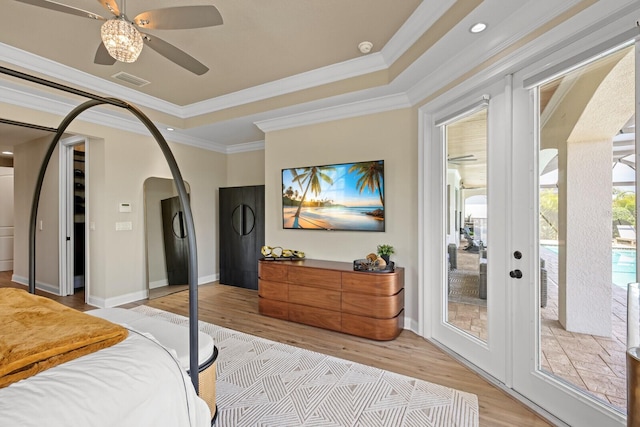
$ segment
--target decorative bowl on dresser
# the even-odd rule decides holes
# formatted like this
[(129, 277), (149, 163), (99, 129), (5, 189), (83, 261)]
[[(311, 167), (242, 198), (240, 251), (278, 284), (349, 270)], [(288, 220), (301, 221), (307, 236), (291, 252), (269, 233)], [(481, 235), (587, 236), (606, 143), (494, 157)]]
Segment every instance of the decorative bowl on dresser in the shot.
[(258, 268), (259, 284), (259, 313), (264, 315), (346, 333), (366, 338), (383, 341), (395, 339), (404, 327), (404, 268), (398, 267), (391, 273), (380, 274), (362, 271), (353, 271), (353, 263), (306, 259), (295, 261), (270, 261), (260, 260)]

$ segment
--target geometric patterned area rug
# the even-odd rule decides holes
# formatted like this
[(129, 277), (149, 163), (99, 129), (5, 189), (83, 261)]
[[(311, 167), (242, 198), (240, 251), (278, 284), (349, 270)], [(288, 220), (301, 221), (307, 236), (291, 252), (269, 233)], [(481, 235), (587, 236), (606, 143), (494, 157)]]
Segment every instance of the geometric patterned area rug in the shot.
[[(200, 321), (199, 329), (213, 338), (219, 352), (217, 363), (216, 401), (218, 408), (217, 427), (265, 426), (284, 427), (292, 426), (337, 427), (341, 426), (386, 427), (392, 426), (421, 427), (441, 426), (474, 427), (479, 425), (478, 400), (476, 395), (364, 365), (254, 336)], [(131, 309), (139, 313), (187, 326), (188, 318), (146, 306)]]

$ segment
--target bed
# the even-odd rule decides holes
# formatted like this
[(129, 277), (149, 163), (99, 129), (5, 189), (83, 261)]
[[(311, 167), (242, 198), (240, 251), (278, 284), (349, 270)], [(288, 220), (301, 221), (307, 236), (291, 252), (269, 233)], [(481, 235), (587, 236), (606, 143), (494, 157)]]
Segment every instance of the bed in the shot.
[[(118, 343), (43, 370), (0, 389), (0, 426), (65, 426), (136, 426), (207, 427), (211, 425), (211, 414), (206, 402), (198, 397), (189, 378), (177, 359), (151, 336), (129, 328), (126, 338)], [(0, 342), (3, 361), (11, 351), (6, 345), (6, 334)], [(36, 310), (43, 309), (37, 305), (41, 300), (36, 300)], [(22, 292), (34, 298), (42, 298)]]

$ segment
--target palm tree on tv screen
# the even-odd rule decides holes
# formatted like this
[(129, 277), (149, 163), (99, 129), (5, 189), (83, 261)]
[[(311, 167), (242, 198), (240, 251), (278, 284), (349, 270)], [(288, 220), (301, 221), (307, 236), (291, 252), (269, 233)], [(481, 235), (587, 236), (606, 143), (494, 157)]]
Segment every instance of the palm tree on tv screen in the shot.
[(349, 173), (355, 172), (360, 176), (356, 184), (359, 191), (361, 193), (367, 188), (373, 193), (378, 192), (383, 209), (384, 207), (384, 196), (381, 183), (382, 184), (384, 173), (384, 167), (382, 162), (378, 161), (368, 162), (357, 163), (350, 167)]
[(329, 166), (316, 166), (303, 168), (300, 174), (295, 171), (293, 181), (298, 182), (301, 187), (306, 183), (306, 187), (303, 194), (294, 217), (294, 227), (298, 229), (299, 225), (298, 222), (301, 210), (306, 198), (309, 188), (317, 196), (322, 191), (321, 180), (331, 185), (333, 184), (333, 179), (326, 173), (329, 172), (335, 171), (335, 167)]

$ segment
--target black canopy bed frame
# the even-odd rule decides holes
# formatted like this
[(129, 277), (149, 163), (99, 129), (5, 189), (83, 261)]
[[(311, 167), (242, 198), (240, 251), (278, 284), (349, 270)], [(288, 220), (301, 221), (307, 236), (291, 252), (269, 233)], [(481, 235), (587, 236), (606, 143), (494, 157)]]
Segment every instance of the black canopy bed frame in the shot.
[(198, 332), (198, 277), (196, 240), (192, 212), (184, 181), (176, 161), (166, 141), (158, 129), (146, 115), (136, 107), (124, 101), (114, 98), (107, 98), (4, 67), (0, 67), (0, 73), (90, 99), (72, 110), (63, 120), (57, 129), (46, 128), (46, 130), (55, 131), (55, 135), (49, 146), (42, 163), (38, 176), (33, 197), (29, 226), (29, 292), (35, 295), (36, 287), (36, 241), (37, 211), (45, 173), (51, 157), (55, 148), (63, 134), (74, 119), (83, 112), (95, 106), (107, 104), (128, 110), (143, 123), (155, 139), (163, 153), (175, 182), (179, 200), (183, 211), (187, 233), (188, 252), (189, 296), (189, 375), (196, 392), (199, 393)]

